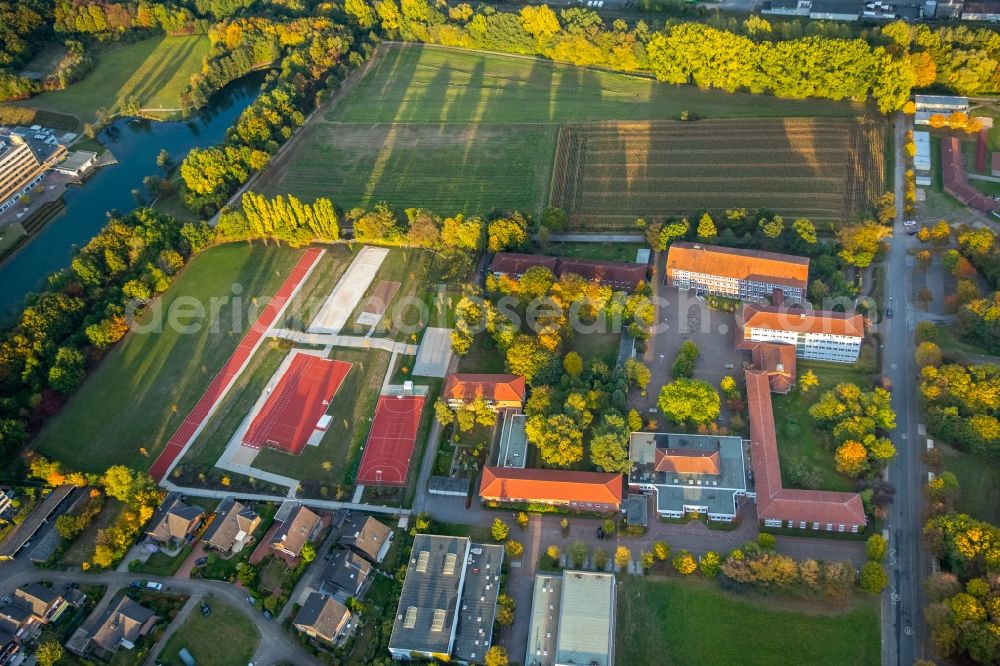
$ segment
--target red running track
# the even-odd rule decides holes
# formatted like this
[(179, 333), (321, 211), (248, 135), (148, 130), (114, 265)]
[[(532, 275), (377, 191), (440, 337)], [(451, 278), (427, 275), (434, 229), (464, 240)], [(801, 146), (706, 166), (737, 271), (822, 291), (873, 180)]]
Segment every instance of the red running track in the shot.
[(292, 361), (252, 422), (243, 438), (243, 444), (251, 448), (259, 449), (264, 446), (295, 455), (299, 455), (307, 443), (319, 420), (324, 414), (330, 401), (337, 392), (353, 364), (344, 361), (332, 360), (295, 351)]
[(198, 429), (202, 426), (216, 402), (222, 398), (241, 371), (244, 365), (260, 344), (267, 330), (271, 327), (298, 286), (322, 254), (323, 250), (312, 247), (304, 253), (273, 298), (265, 307), (224, 366), (211, 382), (201, 398), (176, 431), (149, 470), (149, 474), (159, 482), (163, 480), (171, 464), (180, 454)]
[(357, 476), (357, 483), (370, 485), (403, 486), (405, 484), (419, 426), (424, 400), (423, 396), (381, 396), (377, 405), (372, 425)]

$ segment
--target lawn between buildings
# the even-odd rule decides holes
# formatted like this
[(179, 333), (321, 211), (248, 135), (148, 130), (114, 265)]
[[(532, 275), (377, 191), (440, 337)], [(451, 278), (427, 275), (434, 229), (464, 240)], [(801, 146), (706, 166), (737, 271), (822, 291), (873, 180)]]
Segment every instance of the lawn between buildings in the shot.
[(95, 55), (98, 65), (83, 79), (62, 90), (45, 92), (26, 100), (15, 102), (16, 106), (74, 116), (82, 123), (94, 122), (99, 108), (114, 113), (121, 111), (123, 102), (130, 97), (136, 98), (145, 117), (164, 118), (180, 116), (181, 94), (187, 86), (192, 75), (200, 71), (209, 49), (209, 39), (204, 35), (186, 36), (160, 36), (129, 44), (112, 43), (102, 47)]
[[(811, 368), (820, 381), (819, 385), (805, 395), (797, 385), (788, 395), (773, 394), (772, 399), (782, 480), (784, 487), (839, 491), (853, 491), (855, 487), (854, 481), (837, 471), (834, 457), (835, 449), (825, 442), (808, 410), (818, 399), (822, 393), (833, 388), (837, 383), (850, 383), (870, 391), (872, 384), (870, 376), (857, 370), (852, 365), (799, 361), (797, 368), (799, 377)], [(812, 477), (812, 482), (807, 482), (806, 477)]]
[(181, 664), (178, 654), (182, 648), (186, 648), (198, 664), (206, 666), (243, 666), (250, 663), (260, 639), (259, 631), (245, 615), (231, 606), (209, 596), (202, 599), (211, 609), (210, 616), (203, 616), (199, 608), (193, 609), (184, 622), (169, 639), (159, 656), (161, 662), (167, 664)]
[[(648, 78), (585, 69), (543, 60), (428, 46), (383, 44), (372, 66), (325, 116), (318, 115), (304, 130), (305, 136), (292, 149), (291, 153), (260, 175), (256, 188), (270, 195), (291, 193), (306, 199), (336, 193), (334, 203), (345, 209), (387, 201), (399, 207), (425, 207), (441, 214), (485, 214), (494, 209), (537, 212), (548, 203), (557, 141), (563, 122), (676, 120), (685, 111), (693, 118), (855, 118), (868, 112), (864, 105), (812, 100), (787, 100), (774, 97), (665, 85)], [(638, 186), (621, 173), (610, 181), (590, 180), (586, 189), (609, 188), (627, 199)], [(843, 169), (847, 152), (829, 164), (817, 163), (816, 180), (799, 187), (807, 200), (816, 182), (833, 177), (826, 169)], [(819, 138), (791, 147), (790, 160), (824, 157), (817, 150)], [(685, 215), (714, 204), (712, 196), (702, 202), (684, 198)], [(696, 163), (695, 154), (678, 155), (670, 164)], [(880, 161), (883, 141), (880, 135), (871, 148)], [(659, 214), (654, 205), (636, 214)], [(625, 167), (622, 154), (609, 162)], [(679, 193), (691, 190), (689, 182), (680, 186)], [(881, 167), (876, 178), (881, 186)]]
[(961, 452), (951, 447), (935, 442), (935, 446), (942, 450), (944, 469), (955, 474), (959, 484), (959, 492), (956, 504), (956, 512), (966, 513), (974, 518), (994, 524), (1000, 523), (1000, 468), (995, 459), (970, 453)]
[[(302, 252), (281, 247), (236, 243), (213, 248), (194, 258), (158, 302), (165, 323), (172, 306), (182, 297), (202, 303), (208, 313), (212, 298), (226, 298), (219, 309), (217, 331), (203, 319), (197, 332), (183, 334), (177, 327), (164, 325), (160, 332), (144, 333), (130, 332), (107, 356), (76, 393), (35, 439), (34, 448), (74, 469), (98, 473), (117, 463), (141, 470), (150, 465), (237, 346), (247, 328), (252, 296), (269, 297), (277, 290)], [(232, 301), (232, 285), (242, 285), (241, 301)], [(143, 316), (140, 323), (147, 324), (156, 319), (153, 310)], [(148, 458), (140, 454), (142, 446), (148, 451)]]
[(616, 625), (616, 663), (620, 665), (683, 664), (687, 666), (733, 664), (769, 666), (788, 662), (793, 653), (795, 662), (813, 666), (878, 665), (881, 659), (879, 612), (876, 602), (867, 599), (838, 613), (812, 614), (818, 609), (810, 605), (757, 595), (745, 599), (720, 592), (711, 582), (695, 579), (679, 581), (627, 576), (619, 583)]

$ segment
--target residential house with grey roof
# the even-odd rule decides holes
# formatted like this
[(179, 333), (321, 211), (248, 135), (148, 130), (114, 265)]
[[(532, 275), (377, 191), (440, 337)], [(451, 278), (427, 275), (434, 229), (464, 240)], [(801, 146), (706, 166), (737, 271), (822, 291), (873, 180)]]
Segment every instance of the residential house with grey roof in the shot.
[(319, 639), (332, 645), (338, 645), (349, 636), (354, 627), (352, 621), (352, 614), (343, 604), (332, 597), (316, 592), (312, 592), (297, 614), (293, 622), (294, 626), (300, 631), (311, 637)]
[(349, 520), (343, 529), (339, 544), (356, 552), (373, 563), (379, 563), (383, 560), (391, 544), (392, 530), (373, 517), (355, 513)]

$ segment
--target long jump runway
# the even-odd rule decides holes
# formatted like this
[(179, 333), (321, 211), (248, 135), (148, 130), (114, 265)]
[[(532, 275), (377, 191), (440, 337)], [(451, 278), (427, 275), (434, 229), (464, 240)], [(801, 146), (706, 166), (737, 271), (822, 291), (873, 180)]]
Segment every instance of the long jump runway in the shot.
[(369, 485), (404, 486), (416, 440), (425, 398), (421, 396), (392, 396), (382, 395), (379, 399), (357, 476), (357, 484)]
[(352, 363), (327, 359), (294, 351), (292, 362), (271, 393), (260, 412), (253, 420), (243, 439), (244, 446), (258, 449), (265, 447), (272, 448), (295, 455), (300, 454), (334, 396), (352, 367)]
[(165, 477), (171, 465), (207, 420), (217, 403), (228, 391), (249, 359), (263, 341), (265, 333), (274, 323), (288, 302), (297, 291), (301, 283), (312, 270), (324, 251), (318, 248), (311, 248), (305, 251), (281, 287), (260, 314), (229, 359), (212, 381), (198, 402), (182, 423), (149, 469), (149, 474), (159, 482)]

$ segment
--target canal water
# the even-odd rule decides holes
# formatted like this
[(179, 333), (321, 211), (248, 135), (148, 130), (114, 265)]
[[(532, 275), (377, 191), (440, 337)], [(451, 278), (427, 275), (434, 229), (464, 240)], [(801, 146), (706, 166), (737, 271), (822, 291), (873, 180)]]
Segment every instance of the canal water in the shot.
[(131, 190), (142, 189), (142, 179), (150, 174), (163, 175), (156, 165), (156, 156), (165, 148), (176, 162), (182, 159), (190, 149), (219, 143), (240, 114), (258, 95), (263, 76), (254, 74), (232, 83), (216, 93), (198, 114), (182, 122), (158, 122), (139, 119), (119, 119), (102, 131), (97, 139), (117, 157), (118, 164), (98, 170), (83, 186), (70, 186), (64, 196), (65, 209), (0, 266), (0, 318), (10, 315), (29, 292), (37, 289), (47, 275), (68, 265), (74, 249), (84, 246), (107, 223), (107, 211), (128, 212), (137, 206)]

